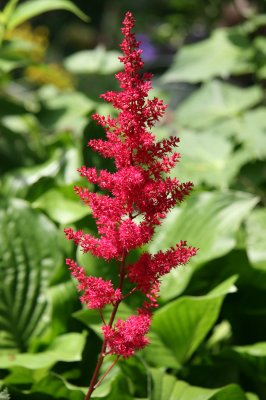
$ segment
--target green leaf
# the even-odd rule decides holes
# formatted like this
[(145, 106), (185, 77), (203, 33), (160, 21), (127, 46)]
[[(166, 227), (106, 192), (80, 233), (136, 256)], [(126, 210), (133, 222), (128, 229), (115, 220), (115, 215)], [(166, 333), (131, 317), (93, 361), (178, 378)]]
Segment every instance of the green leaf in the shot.
[(266, 222), (266, 208), (261, 209), (253, 210), (248, 217), (246, 223), (247, 237), (246, 241), (247, 245), (247, 251), (248, 257), (250, 262), (253, 267), (261, 270), (266, 271), (266, 248), (265, 244)]
[[(172, 353), (178, 363), (182, 364), (189, 359), (213, 326), (218, 317), (222, 303), (226, 295), (234, 290), (233, 283), (237, 280), (235, 275), (219, 285), (207, 295), (198, 297), (183, 297), (172, 302), (163, 307), (156, 312), (153, 318), (152, 329), (159, 337), (164, 344)], [(148, 351), (153, 352), (153, 345), (151, 342)]]
[(212, 187), (224, 188), (228, 188), (230, 183), (237, 173), (240, 167), (239, 163), (234, 162), (233, 144), (229, 140), (222, 136), (214, 136), (214, 134), (210, 132), (202, 133), (197, 132), (197, 133), (185, 131), (185, 134), (178, 135), (181, 139), (179, 149), (181, 156), (181, 160), (172, 171), (172, 174), (178, 178), (181, 177), (183, 181), (192, 181), (197, 186), (204, 183)]
[(51, 311), (51, 321), (50, 325), (52, 337), (63, 333), (67, 331), (69, 321), (72, 317), (72, 314), (75, 310), (79, 304), (78, 297), (78, 293), (76, 288), (72, 280), (70, 280), (55, 285), (49, 288), (47, 294)]
[(43, 101), (44, 108), (39, 115), (39, 119), (45, 128), (60, 131), (68, 131), (81, 132), (87, 124), (87, 115), (94, 109), (95, 105), (93, 101), (83, 94), (78, 92), (67, 92), (63, 93), (58, 91), (56, 88), (48, 87), (43, 87), (39, 92), (40, 99)]
[(43, 178), (55, 178), (58, 174), (61, 168), (62, 160), (60, 160), (58, 151), (48, 161), (42, 164), (37, 165), (30, 167), (23, 167), (11, 172), (4, 175), (2, 182), (2, 190), (5, 195), (9, 196), (13, 196), (22, 197), (26, 196), (28, 189), (31, 187)]
[(265, 376), (266, 378), (266, 342), (259, 342), (254, 344), (243, 346), (234, 346), (232, 349), (233, 351), (241, 361), (241, 366), (244, 370), (249, 371), (249, 376), (255, 380), (261, 382), (265, 385), (266, 381)]
[(114, 377), (108, 381), (105, 388), (100, 387), (103, 385), (99, 386), (92, 395), (92, 399), (111, 400), (134, 400), (134, 399), (129, 393), (129, 385), (127, 379), (125, 379), (125, 377), (120, 374), (115, 374)]
[(0, 223), (1, 227), (0, 238), (0, 253), (2, 257), (0, 261), (0, 348), (5, 349), (11, 353), (18, 350), (25, 351), (30, 340), (41, 335), (49, 326), (49, 321), (46, 292), (49, 283), (58, 267), (62, 262), (62, 253), (60, 249), (58, 232), (50, 220), (42, 214), (35, 211), (25, 202), (21, 200), (11, 200), (7, 206), (2, 200), (0, 210)]
[(141, 353), (145, 359), (149, 364), (153, 366), (165, 368), (165, 367), (169, 368), (180, 369), (181, 365), (177, 360), (175, 356), (171, 350), (165, 345), (159, 335), (152, 330), (148, 335), (151, 344), (144, 349)]
[(185, 82), (194, 83), (202, 81), (206, 81), (214, 77), (221, 77), (226, 78), (234, 72), (248, 72), (252, 71), (252, 65), (249, 64), (247, 57), (250, 56), (251, 50), (248, 43), (243, 35), (241, 38), (242, 43), (238, 45), (228, 30), (222, 29), (216, 29), (210, 38), (195, 44), (186, 45), (178, 52), (169, 70), (163, 75), (162, 79), (163, 83), (176, 82)]
[(99, 46), (92, 50), (84, 50), (76, 53), (66, 58), (64, 62), (65, 68), (72, 73), (77, 74), (97, 74), (101, 75), (112, 74), (116, 72), (122, 68), (118, 58), (122, 54), (116, 51), (107, 51), (103, 46)]
[(199, 248), (197, 255), (193, 257), (188, 265), (174, 270), (164, 278), (161, 293), (163, 300), (171, 299), (181, 293), (186, 286), (195, 268), (206, 262), (224, 255), (233, 249), (236, 244), (236, 235), (241, 223), (258, 201), (258, 198), (243, 192), (231, 192), (204, 192), (190, 196), (179, 208), (175, 208), (168, 216), (160, 228), (155, 234), (154, 238), (148, 249), (153, 253), (171, 247), (181, 240), (187, 240), (189, 245)]
[(30, 391), (32, 393), (38, 394), (39, 393), (52, 396), (54, 398), (73, 400), (84, 400), (84, 396), (87, 392), (87, 388), (81, 388), (71, 384), (64, 379), (60, 376), (54, 373), (47, 374), (43, 379), (36, 382), (32, 387)]
[(266, 156), (266, 107), (261, 107), (254, 110), (252, 110), (244, 114), (243, 117), (240, 121), (241, 125), (239, 130), (238, 139), (243, 143), (245, 151), (249, 154), (250, 159), (260, 159), (264, 160)]
[(71, 200), (65, 197), (63, 193), (55, 189), (51, 189), (36, 200), (33, 204), (34, 207), (39, 208), (45, 211), (49, 216), (53, 220), (61, 224), (67, 225), (74, 222), (79, 220), (89, 214), (89, 208), (82, 204), (77, 201)]
[(12, 356), (9, 354), (4, 354), (0, 356), (1, 364), (1, 368), (11, 368), (15, 366), (19, 366), (30, 369), (36, 369), (49, 368), (59, 361), (70, 362), (76, 361), (80, 361), (82, 357), (82, 352), (85, 344), (87, 332), (82, 333), (84, 334), (76, 333), (68, 333), (57, 337), (49, 346), (45, 351), (37, 353), (19, 353)]
[(232, 384), (221, 388), (215, 389), (208, 389), (189, 385), (189, 384), (183, 381), (175, 379), (173, 376), (166, 374), (161, 371), (157, 370), (151, 370), (153, 378), (154, 386), (152, 394), (151, 400), (193, 400), (247, 400), (247, 398), (239, 386)]
[(54, 10), (58, 10), (58, 9), (70, 11), (80, 18), (87, 22), (88, 18), (75, 4), (68, 0), (29, 0), (25, 2), (18, 5), (13, 13), (11, 14), (7, 24), (7, 29), (13, 29), (17, 26), (23, 23), (29, 19), (38, 15), (42, 13)]
[(216, 121), (233, 117), (247, 109), (254, 106), (264, 98), (261, 90), (259, 87), (255, 86), (243, 89), (229, 84), (214, 80), (206, 83), (181, 104), (177, 111), (176, 115), (179, 122), (182, 126), (187, 126), (195, 129), (208, 127)]

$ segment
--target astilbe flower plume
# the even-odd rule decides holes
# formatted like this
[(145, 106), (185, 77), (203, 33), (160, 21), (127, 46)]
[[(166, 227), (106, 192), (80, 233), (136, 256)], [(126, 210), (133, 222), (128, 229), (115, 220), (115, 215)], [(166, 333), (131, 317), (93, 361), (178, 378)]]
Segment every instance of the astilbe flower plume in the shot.
[[(103, 346), (86, 399), (89, 399), (95, 387), (99, 370), (104, 358), (108, 354), (116, 354), (116, 360), (121, 356), (129, 357), (137, 350), (145, 347), (149, 343), (146, 335), (150, 327), (152, 308), (157, 306), (160, 278), (173, 268), (186, 263), (196, 254), (196, 249), (188, 246), (184, 240), (165, 252), (160, 251), (156, 254), (143, 253), (135, 263), (127, 263), (127, 257), (130, 251), (146, 244), (152, 239), (155, 229), (174, 206), (188, 195), (193, 186), (191, 182), (181, 183), (175, 178), (169, 178), (169, 172), (179, 160), (180, 156), (174, 149), (178, 146), (179, 138), (173, 137), (157, 141), (150, 128), (164, 115), (166, 107), (158, 98), (147, 98), (151, 87), (152, 74), (141, 72), (143, 65), (139, 43), (132, 32), (135, 22), (131, 13), (127, 11), (123, 24), (122, 31), (124, 39), (121, 45), (123, 56), (119, 58), (125, 69), (115, 75), (121, 90), (117, 92), (110, 91), (100, 96), (119, 111), (117, 117), (93, 115), (94, 120), (105, 130), (106, 140), (98, 139), (90, 140), (88, 145), (104, 157), (114, 159), (116, 171), (112, 173), (105, 170), (98, 171), (94, 168), (81, 167), (78, 171), (90, 183), (98, 186), (100, 192), (91, 192), (87, 188), (75, 187), (75, 191), (85, 204), (89, 206), (96, 223), (98, 231), (97, 237), (79, 230), (65, 229), (66, 237), (82, 248), (84, 252), (106, 260), (116, 259), (120, 284), (116, 289), (112, 282), (86, 275), (85, 271), (72, 260), (66, 260), (70, 270), (78, 282), (78, 289), (83, 292), (81, 300), (89, 308), (98, 309), (103, 320), (102, 309), (109, 303), (113, 308), (108, 322), (103, 321)], [(114, 321), (120, 302), (138, 290), (145, 295), (146, 299), (134, 315), (125, 320)], [(124, 293), (124, 283), (126, 279), (132, 284), (132, 289), (128, 293)]]

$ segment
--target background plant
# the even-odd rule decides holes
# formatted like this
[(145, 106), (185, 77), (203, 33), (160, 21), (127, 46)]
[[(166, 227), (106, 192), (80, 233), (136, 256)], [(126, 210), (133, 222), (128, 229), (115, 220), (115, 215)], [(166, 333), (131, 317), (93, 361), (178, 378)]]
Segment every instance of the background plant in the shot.
[[(167, 248), (184, 237), (202, 250), (189, 266), (176, 271), (163, 281), (161, 305), (154, 317), (151, 334), (152, 345), (133, 359), (122, 362), (113, 371), (95, 397), (109, 399), (163, 399), (183, 396), (182, 400), (200, 397), (206, 399), (266, 399), (265, 378), (265, 156), (265, 47), (264, 43), (265, 15), (254, 12), (235, 26), (214, 28), (215, 21), (199, 12), (197, 2), (188, 4), (194, 15), (188, 34), (185, 25), (177, 30), (175, 21), (163, 19), (176, 35), (170, 54), (163, 56), (170, 41), (164, 30), (145, 31), (157, 52), (157, 59), (150, 60), (151, 69), (158, 73), (153, 84), (170, 106), (167, 117), (158, 128), (158, 139), (176, 133), (181, 138), (180, 151), (183, 158), (176, 172), (177, 178), (193, 180), (197, 189), (187, 203), (173, 211), (148, 249), (153, 252)], [(18, 24), (14, 32), (6, 30), (0, 53), (1, 84), (0, 109), (1, 195), (0, 364), (2, 388), (7, 387), (12, 399), (83, 399), (88, 378), (92, 371), (101, 343), (99, 336), (100, 324), (92, 310), (81, 310), (74, 285), (64, 265), (64, 257), (75, 257), (75, 249), (65, 243), (61, 231), (67, 225), (79, 230), (93, 224), (84, 207), (76, 202), (71, 186), (80, 182), (74, 169), (83, 164), (109, 169), (112, 165), (85, 149), (88, 136), (95, 138), (99, 135), (98, 128), (89, 122), (89, 114), (96, 112), (105, 113), (97, 99), (98, 94), (116, 86), (111, 75), (119, 69), (116, 50), (107, 51), (102, 47), (73, 53), (73, 42), (63, 52), (52, 28), (50, 46), (44, 29), (33, 35), (39, 41), (34, 45), (26, 32), (37, 29), (37, 24), (71, 18), (61, 12), (51, 14), (51, 19), (36, 18), (33, 27), (23, 28)], [(100, 261), (77, 251), (78, 261), (97, 273)], [(184, 41), (195, 43), (183, 45), (167, 68), (173, 48)], [(199, 20), (206, 39), (198, 42), (195, 32)], [(136, 305), (129, 302), (120, 312), (124, 319)], [(124, 13), (111, 10), (117, 19), (117, 33)], [(176, 17), (186, 22), (186, 12), (178, 10)], [(58, 76), (66, 77), (67, 84), (57, 86)], [(102, 266), (105, 278), (109, 279), (110, 268)], [(96, 7), (89, 28), (95, 28)], [(263, 10), (263, 4), (252, 3), (253, 9)], [(161, 16), (161, 11), (154, 6), (151, 14)], [(53, 54), (62, 54), (66, 57), (60, 60)], [(58, 75), (43, 81), (55, 71)], [(221, 10), (215, 20), (221, 19)]]

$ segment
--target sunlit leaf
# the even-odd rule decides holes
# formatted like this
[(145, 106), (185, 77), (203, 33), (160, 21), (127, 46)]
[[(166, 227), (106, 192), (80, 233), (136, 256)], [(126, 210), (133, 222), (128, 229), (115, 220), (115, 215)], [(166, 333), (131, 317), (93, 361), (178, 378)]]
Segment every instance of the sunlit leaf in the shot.
[(77, 221), (85, 216), (89, 213), (88, 207), (76, 201), (68, 199), (60, 190), (52, 189), (45, 193), (34, 202), (33, 205), (34, 207), (39, 208), (45, 211), (49, 216), (53, 220), (61, 224), (68, 224)]
[(87, 388), (80, 388), (67, 382), (63, 377), (54, 373), (51, 373), (46, 375), (43, 379), (39, 380), (35, 383), (31, 389), (30, 393), (37, 395), (37, 394), (48, 395), (55, 399), (59, 398), (60, 399), (64, 398), (70, 400), (84, 400), (84, 396), (87, 392)]
[(40, 113), (39, 116), (40, 121), (46, 129), (52, 129), (58, 131), (72, 131), (80, 133), (84, 128), (88, 122), (87, 115), (94, 109), (95, 105), (88, 97), (81, 93), (77, 92), (68, 93), (70, 92), (62, 93), (58, 92), (55, 88), (48, 87), (44, 87), (39, 91), (40, 99), (44, 102), (44, 107)]
[[(172, 302), (159, 309), (154, 315), (152, 325), (152, 330), (158, 335), (162, 342), (172, 353), (178, 363), (182, 364), (188, 360), (213, 326), (218, 317), (222, 303), (226, 295), (232, 291), (236, 276), (233, 276), (221, 284), (205, 296), (195, 297), (183, 297)], [(154, 352), (153, 344), (151, 344), (147, 351)]]
[(243, 346), (234, 346), (232, 350), (237, 354), (237, 358), (241, 360), (241, 366), (245, 371), (247, 367), (251, 371), (250, 376), (257, 381), (258, 380), (265, 384), (266, 368), (266, 342), (259, 342), (254, 344)]
[(251, 265), (254, 267), (266, 271), (266, 208), (261, 209), (253, 210), (248, 217), (246, 222), (247, 236), (247, 252)]
[(114, 51), (107, 51), (103, 46), (99, 46), (92, 50), (84, 50), (76, 53), (66, 58), (64, 62), (66, 69), (75, 74), (97, 74), (101, 75), (110, 74), (114, 73), (121, 69), (121, 64), (118, 59), (119, 56), (121, 56), (121, 53)]
[(173, 63), (168, 71), (163, 75), (162, 80), (164, 83), (169, 82), (188, 82), (192, 83), (209, 80), (210, 78), (217, 77), (227, 78), (231, 74), (235, 72), (249, 72), (253, 69), (248, 60), (248, 54), (250, 57), (251, 51), (248, 43), (243, 36), (241, 39), (243, 43), (239, 43), (231, 37), (230, 31), (223, 29), (216, 29), (210, 38), (195, 44), (186, 45), (178, 52)]
[(248, 400), (244, 393), (239, 386), (233, 384), (221, 388), (215, 389), (210, 389), (192, 386), (185, 382), (177, 379), (176, 378), (161, 371), (153, 369), (152, 374), (154, 384), (154, 388), (152, 392), (151, 400), (166, 400), (164, 399), (173, 400), (230, 400)]
[(15, 366), (19, 366), (30, 369), (36, 369), (49, 368), (55, 364), (56, 362), (63, 361), (67, 362), (80, 361), (81, 359), (83, 347), (84, 347), (86, 338), (86, 334), (74, 333), (67, 333), (67, 334), (59, 336), (53, 341), (45, 351), (37, 353), (20, 353), (11, 355), (7, 354), (0, 355), (1, 368), (11, 368)]
[(163, 300), (167, 300), (176, 296), (182, 292), (188, 283), (195, 268), (206, 262), (219, 257), (227, 253), (234, 248), (236, 241), (236, 233), (241, 223), (258, 201), (258, 198), (243, 192), (204, 192), (202, 193), (193, 195), (188, 198), (181, 207), (174, 209), (168, 216), (160, 228), (156, 233), (153, 240), (150, 245), (151, 252), (156, 252), (160, 249), (165, 249), (170, 247), (181, 240), (187, 240), (189, 245), (199, 248), (197, 255), (193, 257), (188, 265), (174, 270), (164, 278), (161, 293)]
[(182, 177), (182, 181), (192, 181), (197, 186), (203, 183), (212, 187), (227, 188), (234, 177), (237, 173), (240, 167), (240, 163), (234, 162), (233, 145), (229, 140), (222, 136), (214, 136), (214, 134), (210, 132), (202, 133), (186, 132), (179, 135), (181, 141), (178, 150), (181, 154), (181, 162), (176, 165), (172, 172), (172, 174), (178, 178)]
[(85, 21), (89, 18), (72, 2), (68, 0), (29, 0), (25, 2), (18, 5), (15, 10), (11, 15), (7, 23), (7, 29), (13, 29), (17, 26), (23, 23), (29, 19), (45, 12), (56, 10), (60, 9), (69, 11), (73, 13)]
[(261, 107), (254, 110), (249, 111), (243, 115), (243, 117), (241, 120), (241, 127), (239, 133), (239, 140), (243, 143), (245, 151), (250, 155), (250, 159), (266, 159), (266, 107)]
[(214, 80), (206, 83), (181, 104), (177, 111), (177, 116), (179, 123), (183, 126), (187, 126), (193, 128), (205, 128), (217, 121), (236, 116), (244, 111), (260, 102), (264, 98), (261, 89), (255, 85), (248, 88), (240, 88), (227, 83)]

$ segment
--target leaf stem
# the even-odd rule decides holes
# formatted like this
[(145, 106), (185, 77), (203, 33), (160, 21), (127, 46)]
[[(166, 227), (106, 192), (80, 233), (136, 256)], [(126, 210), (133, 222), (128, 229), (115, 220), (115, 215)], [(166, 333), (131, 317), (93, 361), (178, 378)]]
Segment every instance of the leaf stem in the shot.
[(95, 384), (94, 389), (95, 389), (100, 385), (103, 380), (115, 365), (119, 359), (120, 357), (120, 356), (119, 354), (116, 358), (106, 371), (101, 377), (97, 383)]

